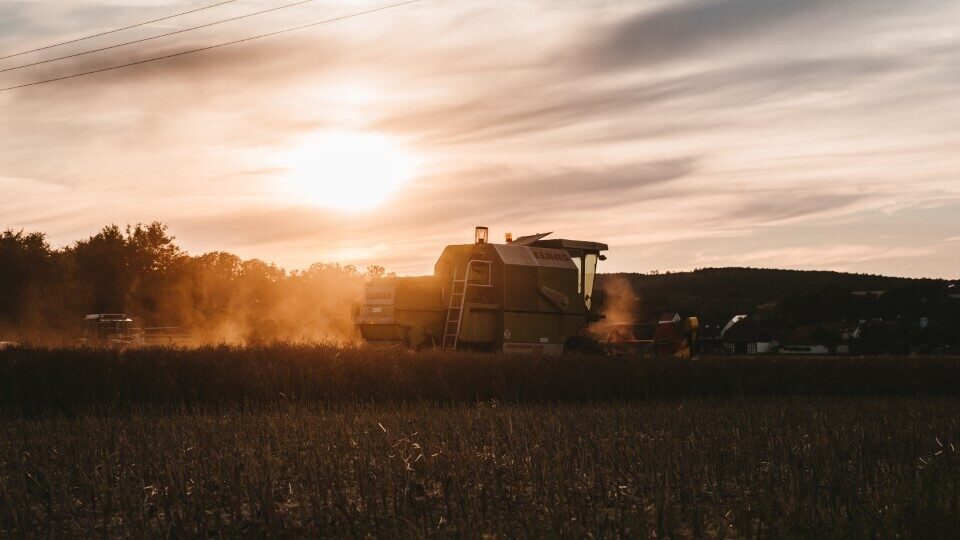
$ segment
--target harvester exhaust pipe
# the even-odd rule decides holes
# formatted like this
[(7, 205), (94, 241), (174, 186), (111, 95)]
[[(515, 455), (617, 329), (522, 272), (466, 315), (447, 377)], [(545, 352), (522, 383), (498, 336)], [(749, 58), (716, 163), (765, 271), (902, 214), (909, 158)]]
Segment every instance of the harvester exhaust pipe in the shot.
[(488, 243), (488, 238), (489, 232), (487, 227), (483, 226), (477, 226), (475, 229), (475, 244), (484, 244)]

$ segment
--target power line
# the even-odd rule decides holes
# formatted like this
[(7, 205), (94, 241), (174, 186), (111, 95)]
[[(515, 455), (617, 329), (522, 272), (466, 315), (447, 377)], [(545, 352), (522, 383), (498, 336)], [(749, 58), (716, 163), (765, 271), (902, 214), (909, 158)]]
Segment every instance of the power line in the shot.
[(7, 91), (65, 80), (148, 63), (210, 50), (295, 31), (382, 11), (414, 3), (421, 0), (409, 0), (402, 2), (388, 5), (377, 8), (349, 14), (272, 32), (252, 36), (232, 41), (147, 59), (59, 77), (4, 88), (0, 88), (0, 92)]
[(267, 13), (297, 6), (315, 1), (316, 0), (301, 0), (293, 3), (216, 21), (192, 27), (140, 39), (63, 56), (7, 68), (0, 69), (0, 73), (17, 70), (25, 68), (95, 53), (153, 40), (174, 35), (218, 25)]
[(78, 38), (16, 53), (4, 56), (0, 56), (0, 60), (11, 58), (60, 46), (74, 43), (139, 27), (197, 12), (238, 1), (236, 0), (224, 0), (218, 3), (206, 6), (143, 22), (134, 24), (111, 30), (93, 34)]

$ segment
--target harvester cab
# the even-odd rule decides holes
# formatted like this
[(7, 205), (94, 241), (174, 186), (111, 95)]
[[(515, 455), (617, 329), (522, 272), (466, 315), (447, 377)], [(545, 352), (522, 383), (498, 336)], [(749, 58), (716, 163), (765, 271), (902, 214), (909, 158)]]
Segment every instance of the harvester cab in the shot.
[(377, 345), (414, 347), (433, 346), (445, 349), (469, 349), (544, 354), (561, 354), (567, 343), (588, 320), (597, 266), (607, 246), (603, 243), (562, 239), (545, 239), (550, 233), (520, 237), (501, 244), (490, 243), (486, 227), (477, 227), (473, 244), (451, 245), (446, 247), (435, 265), (433, 275), (421, 277), (393, 277), (374, 280), (367, 285), (356, 321), (359, 332), (366, 342)]
[(591, 309), (594, 285), (599, 261), (606, 260), (606, 256), (600, 252), (607, 250), (607, 245), (595, 242), (561, 239), (545, 239), (550, 233), (545, 233), (519, 238), (508, 243), (511, 245), (530, 246), (565, 251), (577, 268), (577, 289), (587, 311)]

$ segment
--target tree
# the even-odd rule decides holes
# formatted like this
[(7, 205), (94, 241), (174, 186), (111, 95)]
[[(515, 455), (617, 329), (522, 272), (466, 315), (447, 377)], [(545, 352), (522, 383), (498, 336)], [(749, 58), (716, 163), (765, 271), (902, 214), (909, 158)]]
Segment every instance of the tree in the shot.
[(43, 233), (6, 230), (0, 233), (0, 326), (18, 326), (33, 325), (42, 319), (42, 312), (51, 280), (53, 266), (52, 253)]
[(79, 292), (83, 297), (85, 310), (90, 313), (101, 312), (125, 312), (127, 297), (132, 281), (131, 268), (126, 241), (119, 227), (113, 224), (103, 228), (95, 235), (75, 243), (71, 251), (75, 262), (77, 275), (84, 288)]
[(365, 275), (369, 279), (375, 279), (384, 277), (386, 271), (384, 267), (379, 265), (371, 265), (367, 267)]

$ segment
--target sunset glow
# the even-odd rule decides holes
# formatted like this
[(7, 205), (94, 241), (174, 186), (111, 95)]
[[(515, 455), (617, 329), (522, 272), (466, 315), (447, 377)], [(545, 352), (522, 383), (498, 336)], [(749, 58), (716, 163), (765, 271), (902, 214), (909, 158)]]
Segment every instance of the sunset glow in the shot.
[(284, 195), (292, 200), (339, 210), (355, 211), (371, 209), (381, 205), (414, 176), (415, 160), (394, 141), (387, 137), (379, 135), (347, 132), (325, 132), (307, 136), (290, 149), (280, 153), (278, 165), (284, 170), (280, 184)]
[[(949, 23), (960, 17), (960, 2), (777, 1), (563, 2), (523, 0), (515, 2), (417, 3), (285, 34), (0, 94), (0, 192), (16, 196), (0, 197), (0, 227), (44, 231), (52, 245), (64, 246), (105, 224), (163, 220), (191, 253), (222, 250), (296, 269), (326, 261), (386, 267), (401, 274), (431, 272), (437, 247), (469, 238), (475, 224), (487, 224), (496, 235), (554, 231), (559, 236), (601, 239), (611, 246), (607, 271), (677, 271), (719, 265), (831, 270), (913, 276), (955, 277), (960, 264), (959, 123), (948, 113), (960, 107), (956, 73), (960, 36)], [(382, 6), (373, 0), (336, 0), (308, 4), (137, 44), (0, 73), (3, 86), (14, 86), (222, 43)], [(199, 2), (172, 0), (129, 3), (103, 0), (1, 1), (0, 56), (194, 8)], [(0, 70), (167, 32), (147, 26), (0, 61)], [(172, 31), (255, 12), (271, 2), (240, 0), (162, 23)], [(342, 253), (383, 246), (356, 260), (339, 260)]]

